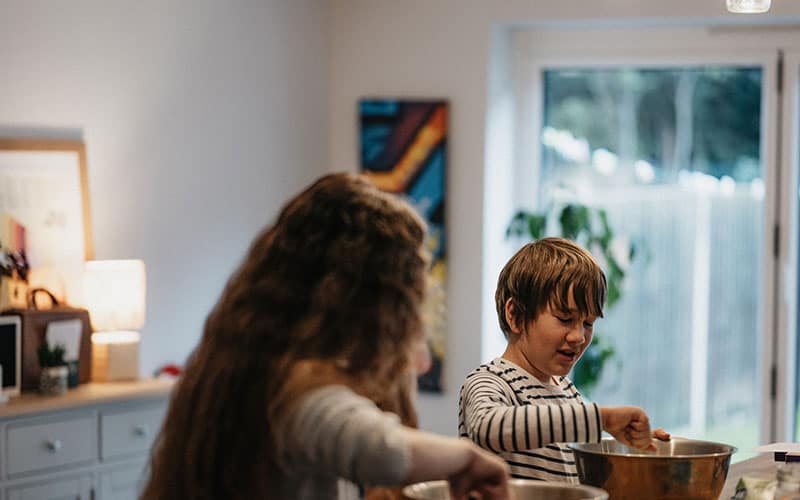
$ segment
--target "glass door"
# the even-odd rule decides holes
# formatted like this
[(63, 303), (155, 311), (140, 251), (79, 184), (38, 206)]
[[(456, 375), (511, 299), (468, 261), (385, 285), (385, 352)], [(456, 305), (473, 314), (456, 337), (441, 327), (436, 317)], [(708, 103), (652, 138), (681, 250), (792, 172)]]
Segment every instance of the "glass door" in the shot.
[[(693, 50), (649, 49), (646, 42), (631, 50), (628, 36), (626, 44), (583, 42), (583, 46), (605, 48), (547, 54), (543, 48), (518, 67), (517, 92), (527, 106), (517, 119), (517, 145), (531, 145), (518, 155), (527, 170), (517, 198), (528, 195), (540, 212), (550, 213), (549, 234), (564, 234), (564, 207), (577, 207), (596, 226), (608, 225), (614, 261), (605, 260), (598, 242), (587, 242), (614, 283), (606, 315), (595, 327), (597, 347), (613, 350), (587, 396), (601, 404), (637, 404), (647, 409), (653, 423), (677, 435), (730, 443), (745, 451), (776, 438), (777, 410), (773, 399), (776, 361), (777, 287), (778, 222), (781, 205), (778, 177), (780, 118), (777, 112), (779, 56), (778, 50), (738, 51), (704, 47), (701, 41), (676, 38), (686, 44), (696, 42)], [(656, 48), (675, 38), (659, 33), (653, 43)]]
[[(726, 66), (670, 67), (551, 68), (543, 70), (543, 119), (539, 198), (541, 208), (578, 204), (605, 213), (621, 253), (616, 260), (624, 274), (617, 292), (620, 297), (597, 327), (598, 340), (612, 346), (615, 356), (606, 366), (591, 397), (607, 405), (634, 401), (649, 410), (655, 423), (681, 435), (726, 442), (747, 450), (758, 444), (761, 392), (761, 334), (765, 311), (764, 297), (765, 171), (762, 159), (762, 107), (763, 67), (751, 65)], [(617, 272), (606, 264), (608, 277)]]
[(786, 213), (784, 227), (789, 228), (782, 232), (780, 251), (780, 276), (778, 310), (779, 332), (787, 332), (777, 337), (775, 346), (776, 368), (776, 411), (775, 422), (778, 433), (777, 441), (800, 441), (800, 385), (797, 381), (800, 358), (800, 343), (797, 336), (800, 331), (800, 320), (797, 313), (800, 296), (797, 291), (800, 266), (798, 259), (798, 242), (800, 238), (800, 214), (798, 206), (800, 159), (798, 154), (800, 143), (800, 101), (798, 97), (800, 90), (800, 52), (791, 50), (783, 54), (783, 75), (781, 88), (782, 104), (780, 111), (782, 115), (781, 152), (781, 213)]

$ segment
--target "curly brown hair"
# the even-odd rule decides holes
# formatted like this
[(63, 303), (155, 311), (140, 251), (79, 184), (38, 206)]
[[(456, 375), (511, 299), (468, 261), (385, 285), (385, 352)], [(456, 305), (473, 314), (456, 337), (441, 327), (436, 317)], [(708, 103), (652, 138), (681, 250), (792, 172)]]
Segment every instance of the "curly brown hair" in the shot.
[(404, 421), (416, 421), (403, 374), (408, 372), (408, 355), (412, 342), (422, 334), (420, 305), (424, 297), (427, 259), (422, 247), (426, 225), (405, 202), (380, 191), (361, 176), (339, 172), (322, 177), (286, 204), (275, 222), (255, 238), (243, 263), (231, 278), (206, 321), (202, 339), (189, 358), (185, 370), (172, 395), (169, 411), (153, 452), (148, 481), (141, 498), (148, 500), (191, 500), (233, 498), (268, 498), (270, 480), (281, 465), (275, 451), (280, 438), (271, 434), (272, 424), (303, 391), (334, 382), (327, 374), (313, 371), (311, 377), (294, 377), (296, 366), (307, 362), (334, 366), (339, 380), (345, 380), (358, 392), (372, 399), (384, 409), (407, 413)]
[(600, 266), (588, 251), (572, 241), (562, 238), (551, 237), (541, 239), (525, 245), (516, 252), (506, 264), (499, 275), (495, 296), (495, 304), (501, 329), (508, 340), (513, 331), (506, 317), (505, 310), (505, 303), (511, 298), (514, 308), (514, 322), (520, 325), (526, 325), (537, 317), (548, 305), (563, 311), (568, 310), (570, 295), (574, 299), (580, 314), (602, 317), (607, 291), (606, 278)]

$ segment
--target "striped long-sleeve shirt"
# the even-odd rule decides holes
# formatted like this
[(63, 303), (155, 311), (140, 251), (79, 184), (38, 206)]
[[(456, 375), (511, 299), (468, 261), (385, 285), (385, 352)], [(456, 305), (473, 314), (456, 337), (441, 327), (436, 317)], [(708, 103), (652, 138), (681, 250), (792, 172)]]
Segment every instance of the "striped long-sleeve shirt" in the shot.
[(482, 447), (498, 454), (505, 459), (510, 466), (513, 477), (578, 483), (578, 478), (572, 451), (563, 444), (570, 442), (599, 442), (602, 432), (599, 409), (595, 403), (584, 403), (575, 385), (567, 377), (556, 377), (558, 384), (545, 384), (509, 360), (498, 358), (479, 367), (468, 375), (462, 387), (459, 402), (459, 434), (470, 439)]

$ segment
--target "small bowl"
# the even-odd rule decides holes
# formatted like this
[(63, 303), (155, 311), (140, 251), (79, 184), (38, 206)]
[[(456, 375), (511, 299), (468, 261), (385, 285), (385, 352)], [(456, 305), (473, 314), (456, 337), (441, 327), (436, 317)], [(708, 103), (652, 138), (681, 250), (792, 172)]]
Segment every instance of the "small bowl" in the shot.
[[(513, 479), (509, 481), (514, 500), (607, 500), (609, 497), (607, 493), (601, 489), (584, 485), (519, 479)], [(447, 481), (431, 481), (408, 485), (402, 491), (404, 496), (413, 500), (450, 500), (449, 485)]]
[(717, 500), (724, 486), (732, 454), (736, 451), (735, 447), (726, 444), (675, 437), (666, 442), (654, 440), (657, 451), (643, 451), (628, 447), (612, 439), (605, 439), (598, 443), (575, 443), (567, 445), (574, 451), (577, 469), (581, 483), (603, 488), (615, 500), (640, 500), (645, 498), (655, 500), (679, 499), (686, 500)]

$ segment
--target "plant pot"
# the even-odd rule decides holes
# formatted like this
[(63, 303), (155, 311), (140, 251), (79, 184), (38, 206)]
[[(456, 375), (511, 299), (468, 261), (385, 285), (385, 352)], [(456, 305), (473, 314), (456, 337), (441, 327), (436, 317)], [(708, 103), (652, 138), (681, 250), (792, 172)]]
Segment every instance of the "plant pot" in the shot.
[(67, 390), (68, 372), (67, 366), (59, 366), (55, 367), (46, 367), (41, 369), (40, 378), (39, 389), (42, 394), (49, 395), (61, 395), (65, 394)]

